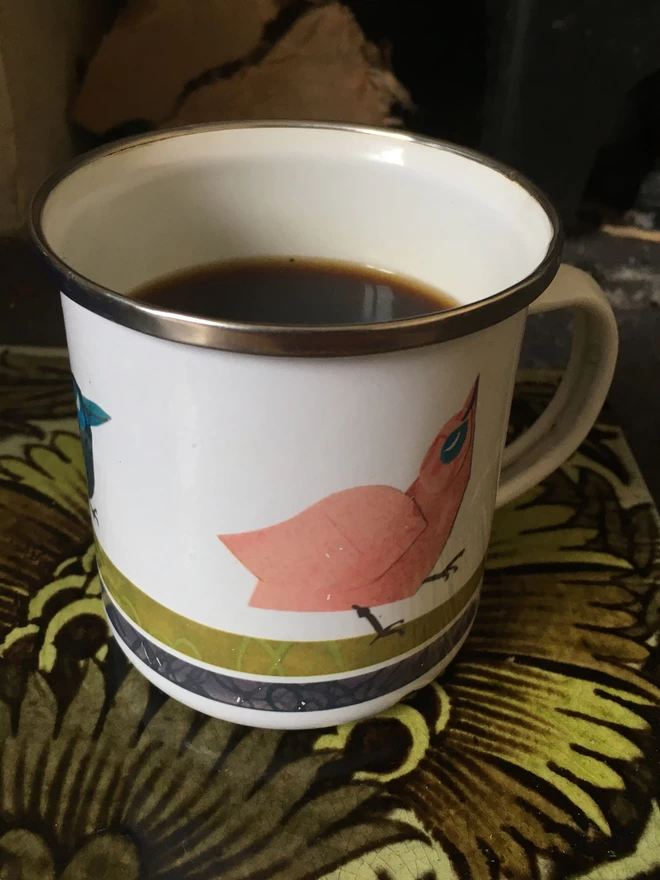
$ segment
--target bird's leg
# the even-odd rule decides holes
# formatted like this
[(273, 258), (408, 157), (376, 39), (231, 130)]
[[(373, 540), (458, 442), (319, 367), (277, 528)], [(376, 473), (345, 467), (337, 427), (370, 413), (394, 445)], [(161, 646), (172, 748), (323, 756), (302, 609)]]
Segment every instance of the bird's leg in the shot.
[(455, 573), (458, 571), (457, 561), (464, 555), (466, 549), (463, 549), (454, 557), (450, 561), (441, 572), (432, 575), (425, 579), (425, 583), (441, 579), (447, 581), (449, 578), (450, 574)]
[(91, 507), (91, 505), (90, 504), (90, 508), (93, 519), (95, 520), (97, 525), (99, 525), (99, 520), (97, 511), (95, 507)]
[(354, 605), (352, 606), (359, 618), (364, 618), (369, 622), (375, 631), (376, 635), (370, 644), (374, 644), (379, 639), (390, 635), (397, 634), (401, 636), (405, 633), (402, 625), (405, 621), (399, 620), (394, 622), (384, 627), (382, 625), (378, 619), (368, 607)]

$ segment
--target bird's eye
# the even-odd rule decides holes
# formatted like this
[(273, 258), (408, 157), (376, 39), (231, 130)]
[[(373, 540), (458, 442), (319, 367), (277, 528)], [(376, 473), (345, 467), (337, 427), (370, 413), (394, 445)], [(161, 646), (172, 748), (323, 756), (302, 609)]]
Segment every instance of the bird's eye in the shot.
[(466, 420), (450, 433), (443, 445), (440, 454), (440, 459), (442, 463), (446, 464), (451, 462), (460, 452), (464, 444), (468, 428)]

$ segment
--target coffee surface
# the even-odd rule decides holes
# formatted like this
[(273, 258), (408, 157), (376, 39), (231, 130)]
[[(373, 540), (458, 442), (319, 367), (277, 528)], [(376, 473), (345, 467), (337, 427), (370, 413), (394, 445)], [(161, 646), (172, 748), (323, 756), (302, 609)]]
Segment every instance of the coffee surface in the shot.
[(297, 325), (334, 325), (389, 322), (458, 307), (458, 303), (450, 296), (422, 283), (380, 269), (349, 263), (301, 258), (259, 258), (223, 262), (194, 268), (159, 278), (132, 291), (130, 296), (155, 306), (184, 314), (218, 320), (262, 324)]

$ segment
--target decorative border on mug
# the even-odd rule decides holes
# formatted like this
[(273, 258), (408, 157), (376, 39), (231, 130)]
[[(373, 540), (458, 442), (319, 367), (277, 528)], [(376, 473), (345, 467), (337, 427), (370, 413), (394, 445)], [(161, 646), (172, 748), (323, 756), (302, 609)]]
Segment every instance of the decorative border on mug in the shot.
[(420, 651), (388, 666), (363, 674), (345, 678), (301, 683), (284, 681), (266, 682), (237, 677), (199, 667), (171, 654), (153, 643), (135, 629), (115, 607), (104, 590), (105, 610), (116, 638), (122, 641), (126, 648), (153, 671), (168, 681), (192, 693), (217, 702), (255, 710), (281, 712), (307, 712), (324, 711), (347, 707), (373, 700), (403, 688), (437, 666), (458, 647), (472, 625), (478, 605), (478, 595), (443, 634)]
[(121, 573), (97, 542), (97, 562), (103, 585), (121, 611), (147, 635), (177, 652), (212, 666), (249, 674), (290, 677), (329, 675), (348, 672), (392, 661), (427, 642), (451, 624), (469, 606), (480, 586), (484, 569), (484, 560), (463, 586), (429, 612), (405, 623), (405, 628), (395, 637), (374, 639), (373, 632), (363, 636), (327, 641), (286, 641), (261, 638), (223, 631), (192, 620), (168, 608), (146, 594)]

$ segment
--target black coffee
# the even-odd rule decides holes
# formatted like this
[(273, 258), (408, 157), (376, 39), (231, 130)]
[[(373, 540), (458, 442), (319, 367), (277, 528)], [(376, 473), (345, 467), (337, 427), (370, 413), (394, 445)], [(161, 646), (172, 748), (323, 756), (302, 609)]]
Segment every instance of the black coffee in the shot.
[(206, 318), (259, 324), (322, 325), (384, 322), (432, 313), (456, 307), (458, 303), (446, 294), (418, 282), (381, 270), (356, 264), (299, 258), (256, 258), (207, 265), (159, 278), (131, 292), (130, 296), (168, 310)]

